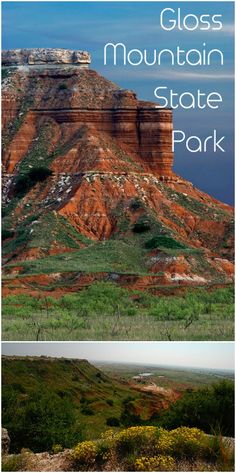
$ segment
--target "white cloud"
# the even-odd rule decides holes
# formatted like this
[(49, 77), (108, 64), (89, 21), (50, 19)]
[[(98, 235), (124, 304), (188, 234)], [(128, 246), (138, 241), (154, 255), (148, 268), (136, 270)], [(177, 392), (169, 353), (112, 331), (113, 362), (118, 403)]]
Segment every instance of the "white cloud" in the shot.
[(103, 72), (108, 76), (112, 77), (114, 81), (120, 78), (124, 79), (124, 73), (127, 79), (137, 79), (137, 78), (149, 80), (161, 79), (170, 80), (181, 80), (179, 81), (188, 80), (203, 80), (208, 81), (212, 80), (227, 81), (234, 81), (234, 76), (233, 72), (227, 72), (221, 73), (215, 70), (211, 72), (207, 73), (203, 72), (189, 71), (177, 71), (176, 69), (164, 68), (153, 70), (129, 69), (125, 69), (121, 67), (116, 69), (112, 67), (112, 71), (109, 67), (104, 67)]

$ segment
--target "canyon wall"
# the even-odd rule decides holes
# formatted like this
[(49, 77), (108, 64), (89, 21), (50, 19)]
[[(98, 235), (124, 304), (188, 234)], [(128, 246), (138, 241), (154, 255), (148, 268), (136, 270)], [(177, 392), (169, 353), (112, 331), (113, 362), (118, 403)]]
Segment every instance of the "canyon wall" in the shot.
[(35, 109), (31, 111), (28, 119), (34, 121), (36, 117), (47, 117), (52, 119), (59, 124), (68, 123), (77, 124), (78, 128), (85, 124), (95, 129), (99, 133), (106, 133), (115, 140), (122, 142), (131, 148), (134, 153), (139, 154), (144, 164), (161, 176), (166, 177), (171, 176), (172, 172), (173, 159), (172, 146), (172, 111), (167, 109), (147, 108), (136, 107), (138, 108), (121, 108), (93, 110), (94, 109), (63, 109), (43, 110)]

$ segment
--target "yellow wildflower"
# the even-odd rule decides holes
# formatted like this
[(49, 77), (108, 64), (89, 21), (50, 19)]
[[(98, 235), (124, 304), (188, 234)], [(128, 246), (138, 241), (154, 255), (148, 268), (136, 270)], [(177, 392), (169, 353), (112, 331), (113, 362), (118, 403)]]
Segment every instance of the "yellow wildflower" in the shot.
[(72, 455), (72, 457), (76, 462), (81, 463), (90, 464), (95, 462), (97, 450), (96, 443), (92, 441), (86, 441), (79, 443), (74, 449)]
[(158, 455), (154, 457), (147, 457), (145, 456), (137, 458), (135, 462), (135, 467), (136, 471), (173, 471), (175, 468), (175, 463), (174, 459), (170, 456), (160, 455)]

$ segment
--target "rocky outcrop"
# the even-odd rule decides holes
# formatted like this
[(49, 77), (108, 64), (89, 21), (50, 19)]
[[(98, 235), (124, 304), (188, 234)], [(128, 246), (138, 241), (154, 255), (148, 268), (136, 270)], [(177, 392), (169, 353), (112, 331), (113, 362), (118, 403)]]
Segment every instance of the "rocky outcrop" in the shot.
[(9, 450), (10, 446), (10, 437), (9, 437), (7, 429), (3, 428), (1, 430), (1, 449), (2, 455), (8, 455)]
[(75, 50), (48, 48), (35, 48), (33, 49), (22, 49), (6, 50), (2, 51), (2, 65), (6, 67), (13, 66), (20, 66), (25, 65), (29, 66), (42, 65), (69, 65), (89, 65), (91, 62), (91, 58), (90, 54), (86, 51)]
[[(35, 453), (29, 453), (31, 452), (25, 454), (25, 466), (24, 470), (47, 472), (66, 471), (75, 471), (75, 468), (71, 459), (73, 451), (72, 449), (66, 449), (60, 453), (54, 454), (50, 454), (49, 452)], [(212, 463), (196, 460), (193, 464), (193, 460), (187, 461), (186, 459), (181, 463), (180, 461), (178, 471), (201, 471), (212, 471), (213, 466)], [(228, 437), (222, 437), (222, 443), (224, 447), (229, 452), (233, 455), (235, 442), (234, 438)], [(119, 462), (119, 465), (114, 464), (114, 459), (113, 462), (107, 462), (106, 469), (105, 471), (122, 471), (122, 466)], [(21, 455), (11, 455), (6, 459), (13, 459), (17, 460)], [(218, 469), (214, 470), (218, 472)], [(22, 458), (21, 461), (22, 464)]]

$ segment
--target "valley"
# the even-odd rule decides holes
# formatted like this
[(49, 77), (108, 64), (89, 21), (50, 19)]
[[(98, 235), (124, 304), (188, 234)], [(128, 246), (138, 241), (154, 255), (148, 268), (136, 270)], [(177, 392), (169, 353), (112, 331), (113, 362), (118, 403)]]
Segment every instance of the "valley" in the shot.
[(144, 365), (129, 363), (125, 364), (108, 362), (94, 362), (96, 366), (108, 375), (111, 375), (116, 378), (122, 380), (130, 381), (135, 377), (139, 376), (140, 373), (147, 373), (151, 375), (138, 381), (144, 384), (149, 384), (150, 380), (158, 384), (160, 387), (177, 389), (183, 391), (188, 388), (193, 389), (199, 388), (219, 381), (220, 380), (234, 380), (234, 375), (233, 371), (221, 370), (211, 370), (196, 368), (178, 367), (164, 366), (152, 364), (142, 364)]

